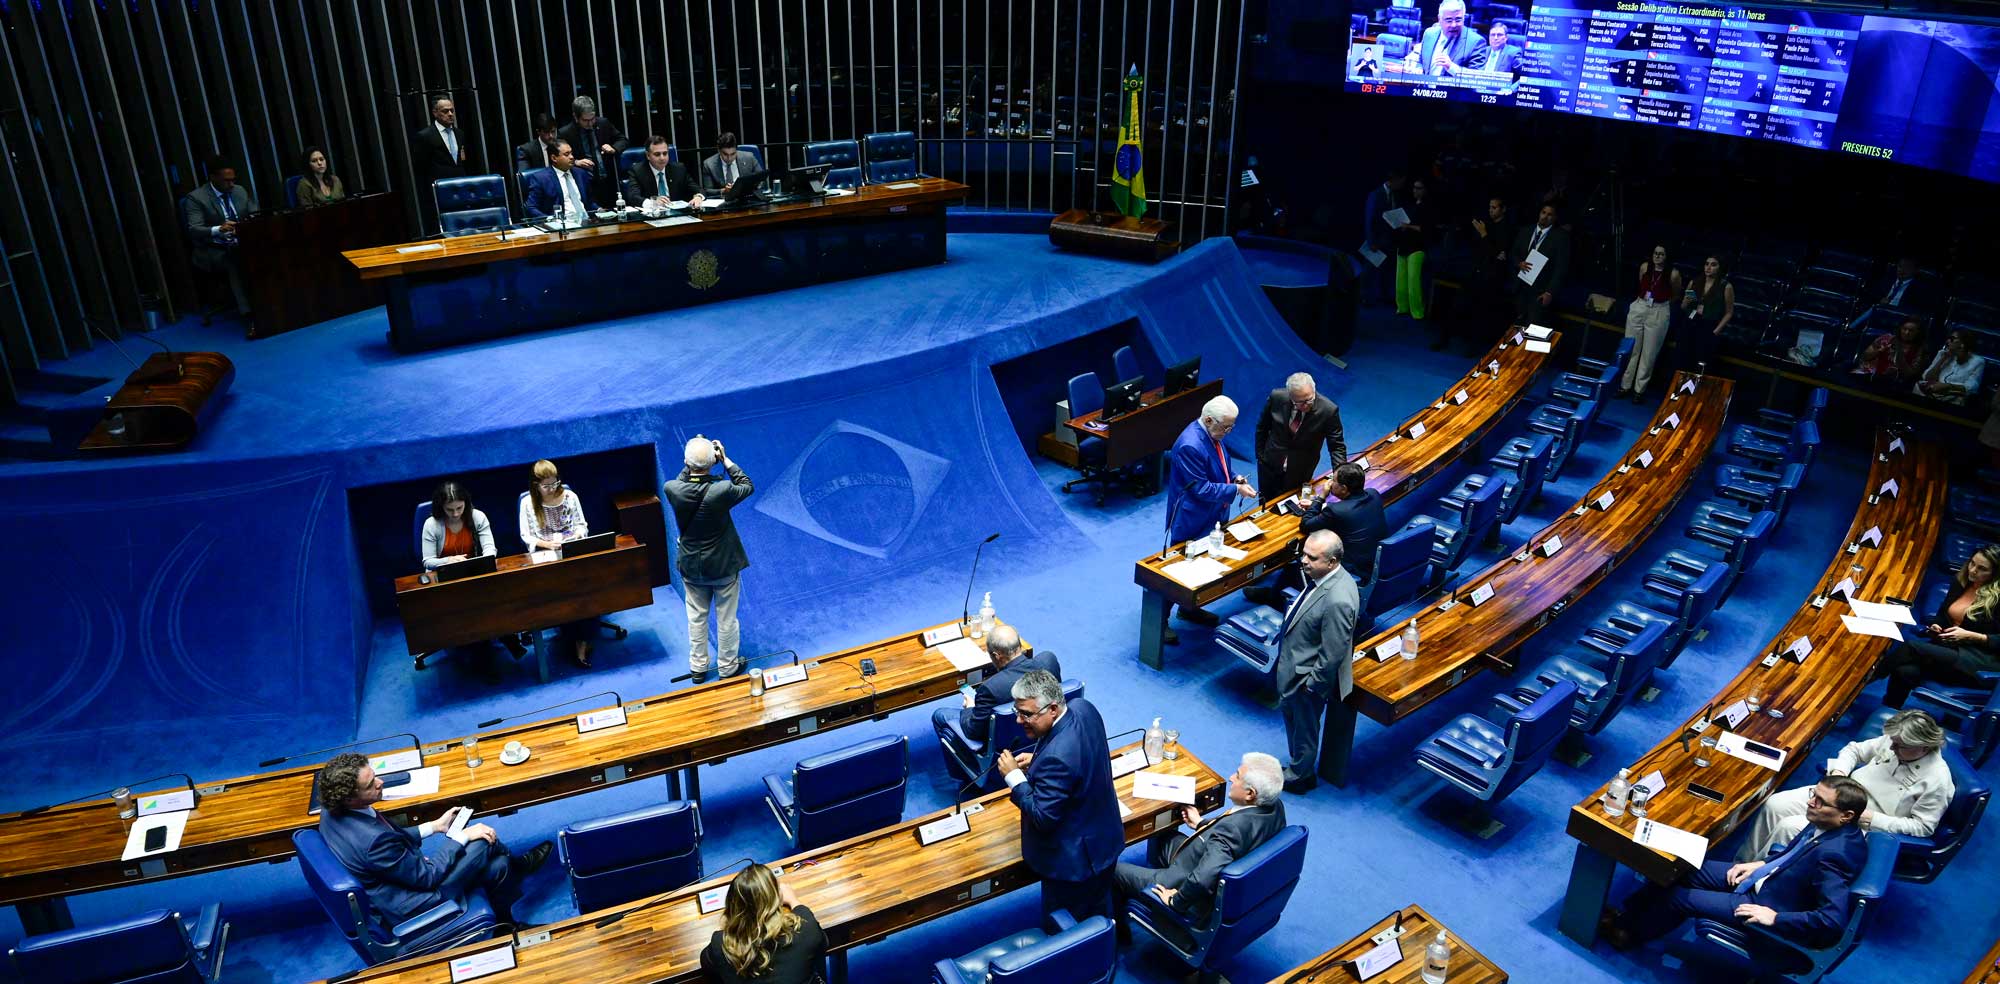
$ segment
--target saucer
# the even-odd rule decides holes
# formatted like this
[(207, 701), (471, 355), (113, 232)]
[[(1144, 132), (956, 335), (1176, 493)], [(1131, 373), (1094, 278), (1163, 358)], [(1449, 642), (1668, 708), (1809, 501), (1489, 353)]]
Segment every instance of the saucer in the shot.
[(521, 764), (529, 759), (531, 755), (531, 749), (524, 746), (516, 756), (503, 749), (499, 757), (502, 763), (509, 766)]

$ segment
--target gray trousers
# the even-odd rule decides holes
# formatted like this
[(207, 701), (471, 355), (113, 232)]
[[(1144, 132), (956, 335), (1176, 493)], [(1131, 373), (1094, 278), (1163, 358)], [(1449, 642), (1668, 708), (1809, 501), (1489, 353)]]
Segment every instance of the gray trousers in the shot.
[(1303, 779), (1312, 780), (1317, 778), (1321, 725), (1328, 702), (1308, 685), (1299, 687), (1289, 695), (1281, 696), (1279, 703), (1286, 734), (1289, 760), (1283, 769), (1286, 781)]
[(737, 618), (740, 578), (732, 577), (727, 583), (715, 585), (684, 584), (690, 643), (689, 656), (689, 669), (699, 674), (709, 668), (708, 631), (711, 607), (716, 623), (720, 657), (719, 675), (726, 677), (734, 674), (742, 667), (739, 651), (740, 628)]

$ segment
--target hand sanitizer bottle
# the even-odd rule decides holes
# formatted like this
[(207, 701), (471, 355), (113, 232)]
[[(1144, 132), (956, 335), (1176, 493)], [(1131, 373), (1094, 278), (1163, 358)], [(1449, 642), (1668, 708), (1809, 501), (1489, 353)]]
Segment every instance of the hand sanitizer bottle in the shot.
[(1211, 553), (1220, 549), (1224, 544), (1224, 533), (1219, 522), (1214, 525), (1209, 537), (1208, 542), (1208, 548)]
[(1157, 764), (1163, 761), (1165, 742), (1165, 734), (1161, 724), (1161, 717), (1156, 716), (1144, 734), (1143, 745), (1145, 755), (1149, 765)]
[(1433, 940), (1426, 948), (1421, 977), (1425, 984), (1442, 984), (1446, 981), (1450, 952), (1445, 931), (1441, 929)]
[(1404, 630), (1401, 637), (1402, 647), (1401, 658), (1407, 661), (1416, 659), (1420, 641), (1420, 634), (1416, 618), (1412, 618)]
[(982, 635), (991, 632), (997, 622), (990, 591), (983, 594), (983, 601), (979, 612)]
[(1606, 816), (1617, 817), (1624, 815), (1631, 788), (1629, 778), (1630, 768), (1623, 768), (1609, 785), (1603, 800)]

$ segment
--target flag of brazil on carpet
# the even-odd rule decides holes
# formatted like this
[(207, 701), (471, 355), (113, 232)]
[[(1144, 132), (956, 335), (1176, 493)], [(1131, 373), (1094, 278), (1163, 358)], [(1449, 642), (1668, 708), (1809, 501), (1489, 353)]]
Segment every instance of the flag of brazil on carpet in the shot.
[(1112, 179), (1111, 196), (1115, 208), (1122, 214), (1136, 218), (1143, 217), (1147, 209), (1146, 194), (1142, 163), (1140, 96), (1145, 81), (1134, 65), (1123, 82), (1123, 98), (1120, 111), (1119, 144), (1116, 152)]

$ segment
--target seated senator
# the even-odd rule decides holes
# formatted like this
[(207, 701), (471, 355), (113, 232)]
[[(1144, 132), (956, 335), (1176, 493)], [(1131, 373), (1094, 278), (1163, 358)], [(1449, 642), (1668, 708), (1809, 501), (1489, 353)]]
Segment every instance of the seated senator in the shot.
[[(518, 857), (512, 856), (490, 825), (472, 822), (456, 833), (447, 833), (461, 807), (446, 810), (437, 820), (411, 827), (397, 827), (375, 812), (374, 805), (383, 799), (383, 784), (365, 755), (349, 752), (334, 756), (320, 770), (316, 778), (323, 807), (318, 827), (330, 851), (361, 883), (370, 903), (393, 922), (402, 922), (449, 899), (462, 903), (475, 889), (483, 888), (498, 922), (513, 923), (511, 905), (520, 897), (522, 881), (548, 861), (553, 844), (545, 840)], [(444, 834), (431, 854), (423, 850), (423, 842), (433, 834)]]
[(1671, 933), (1688, 917), (1761, 926), (1807, 948), (1822, 948), (1837, 942), (1848, 914), (1848, 889), (1867, 859), (1866, 837), (1857, 820), (1868, 805), (1868, 791), (1853, 778), (1831, 775), (1812, 788), (1805, 803), (1807, 826), (1768, 861), (1707, 861), (1680, 886), (1644, 885), (1628, 898), (1624, 914), (1608, 911), (1603, 925), (1606, 941), (1616, 949), (1626, 949)]
[[(564, 542), (589, 537), (589, 528), (578, 495), (563, 482), (554, 463), (545, 459), (534, 463), (528, 494), (522, 498), (518, 518), (521, 539), (529, 552), (559, 550)], [(590, 668), (591, 634), (596, 630), (595, 618), (563, 624), (559, 631), (560, 638), (573, 646), (573, 661), (581, 668)]]
[(736, 135), (732, 132), (725, 132), (719, 135), (716, 153), (705, 158), (701, 165), (703, 187), (719, 194), (728, 194), (738, 179), (764, 171), (763, 163), (753, 154), (741, 151)]
[(1024, 652), (1017, 630), (1007, 624), (994, 627), (986, 637), (986, 649), (995, 666), (981, 682), (973, 686), (972, 693), (963, 697), (961, 709), (940, 708), (933, 714), (941, 722), (954, 714), (958, 715), (963, 732), (971, 741), (983, 744), (989, 737), (995, 707), (1012, 704), (1011, 688), (1014, 682), (1032, 670), (1044, 669), (1059, 680), (1063, 678), (1059, 661), (1052, 652)]
[(567, 141), (557, 140), (549, 153), (550, 167), (527, 172), (522, 179), (524, 191), (524, 210), (529, 217), (542, 218), (554, 216), (567, 216), (575, 220), (588, 215), (592, 207), (590, 193), (591, 175), (575, 166), (574, 154)]
[(1962, 328), (1951, 332), (1923, 375), (1912, 387), (1912, 393), (1958, 405), (1966, 404), (1970, 395), (1979, 389), (1985, 366), (1985, 359), (1973, 351), (1971, 335)]
[(2000, 606), (2000, 580), (1994, 576), (2000, 569), (2000, 544), (1989, 544), (1978, 549), (1958, 570), (1944, 604), (1923, 631), (1923, 637), (1897, 644), (1878, 665), (1875, 675), (1890, 677), (1884, 700), (1885, 706), (1901, 708), (1912, 690), (1928, 679), (1953, 686), (1984, 686), (1980, 672), (2000, 671)]
[(712, 980), (727, 984), (811, 984), (820, 980), (829, 942), (811, 910), (765, 864), (753, 863), (732, 880), (727, 893), (722, 930), (713, 933), (709, 943), (701, 952), (700, 963)]
[[(1863, 831), (1879, 830), (1900, 835), (1927, 837), (1933, 833), (1955, 791), (1949, 768), (1938, 751), (1945, 745), (1945, 732), (1930, 715), (1920, 710), (1905, 710), (1893, 715), (1884, 725), (1881, 737), (1848, 743), (1827, 765), (1827, 775), (1853, 777), (1868, 793), (1868, 803), (1856, 821)], [(1790, 841), (1804, 828), (1810, 789), (1801, 787), (1768, 796), (1738, 854), (1739, 861), (1765, 857), (1771, 849)]]
[(627, 176), (633, 190), (635, 204), (651, 202), (663, 208), (673, 201), (685, 202), (698, 207), (704, 200), (704, 196), (697, 190), (684, 165), (670, 159), (671, 148), (665, 137), (655, 135), (648, 139), (645, 158), (634, 163)]
[[(1374, 564), (1377, 545), (1390, 534), (1380, 493), (1366, 487), (1366, 469), (1350, 460), (1334, 468), (1327, 497), (1305, 507), (1298, 532), (1303, 536), (1321, 530), (1330, 530), (1338, 535), (1345, 549), (1343, 565), (1355, 579), (1359, 593), (1359, 611), (1366, 613), (1375, 582)], [(1247, 600), (1284, 610), (1288, 603), (1278, 586), (1259, 586), (1248, 587), (1244, 593)], [(1304, 581), (1294, 563), (1279, 577), (1278, 584), (1302, 589)]]
[(1858, 359), (1852, 374), (1870, 377), (1874, 382), (1898, 387), (1915, 382), (1924, 370), (1923, 354), (1925, 333), (1922, 324), (1915, 319), (1907, 319), (1900, 324), (1896, 332), (1877, 334)]
[[(1235, 772), (1228, 779), (1228, 809), (1204, 822), (1195, 806), (1183, 806), (1180, 818), (1189, 831), (1165, 830), (1148, 840), (1146, 866), (1121, 861), (1114, 871), (1119, 900), (1141, 899), (1142, 904), (1168, 909), (1200, 926), (1213, 912), (1215, 889), (1224, 867), (1259, 847), (1286, 826), (1285, 808), (1280, 800), (1284, 785), (1283, 766), (1273, 755), (1253, 751), (1243, 755)], [(1122, 928), (1125, 906), (1121, 904), (1116, 910)]]
[(346, 197), (344, 188), (340, 178), (331, 172), (329, 159), (322, 147), (308, 147), (302, 156), (302, 178), (297, 188), (297, 203), (301, 206), (316, 206), (340, 200)]
[(1522, 49), (1509, 45), (1509, 28), (1505, 22), (1494, 22), (1487, 32), (1488, 45), (1477, 54), (1471, 67), (1490, 72), (1501, 72), (1518, 75), (1521, 69)]

